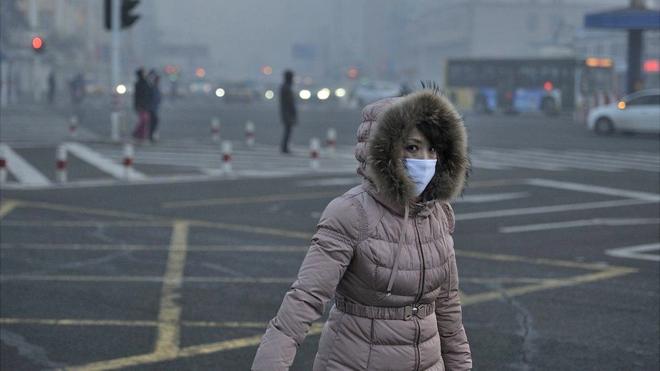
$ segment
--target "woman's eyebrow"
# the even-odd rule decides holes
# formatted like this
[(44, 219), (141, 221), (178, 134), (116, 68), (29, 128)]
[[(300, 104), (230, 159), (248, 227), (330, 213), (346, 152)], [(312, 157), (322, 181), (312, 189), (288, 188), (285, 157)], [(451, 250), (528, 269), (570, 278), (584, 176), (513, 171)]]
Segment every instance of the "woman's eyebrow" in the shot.
[(415, 138), (409, 138), (408, 141), (409, 142), (421, 143), (420, 144), (423, 142), (421, 139)]

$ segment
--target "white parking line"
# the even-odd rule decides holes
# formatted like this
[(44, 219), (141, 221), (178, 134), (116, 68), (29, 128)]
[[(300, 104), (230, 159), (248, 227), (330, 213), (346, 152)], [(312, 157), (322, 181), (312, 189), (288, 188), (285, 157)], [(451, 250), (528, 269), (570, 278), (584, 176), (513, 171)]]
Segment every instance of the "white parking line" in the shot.
[(660, 224), (660, 218), (630, 218), (626, 219), (608, 218), (598, 218), (594, 219), (590, 219), (569, 221), (550, 223), (543, 223), (519, 226), (503, 227), (499, 229), (500, 233), (515, 233), (536, 231), (557, 229), (581, 227), (602, 225), (611, 226), (623, 226), (632, 225), (634, 226), (648, 224)]
[(604, 195), (624, 197), (654, 202), (660, 201), (660, 195), (652, 193), (633, 191), (619, 189), (606, 187), (588, 185), (576, 183), (557, 181), (545, 179), (529, 179), (526, 183), (530, 185), (560, 189), (584, 192)]
[(522, 198), (528, 197), (530, 193), (526, 192), (514, 192), (512, 193), (505, 193), (485, 194), (467, 195), (460, 198), (455, 201), (455, 203), (471, 203), (492, 202)]
[[(78, 157), (82, 160), (89, 163), (104, 172), (109, 174), (118, 179), (125, 179), (125, 170), (124, 166), (116, 163), (110, 159), (94, 151), (88, 147), (77, 143), (65, 143), (67, 150)], [(142, 180), (148, 177), (132, 168), (129, 168), (129, 177), (134, 180)]]
[(652, 244), (648, 244), (632, 246), (625, 247), (606, 250), (605, 253), (608, 255), (616, 257), (655, 261), (660, 262), (660, 254), (646, 254), (645, 252), (653, 251), (657, 250), (660, 251), (660, 243), (654, 243)]
[(20, 183), (38, 186), (46, 186), (51, 185), (51, 181), (14, 151), (7, 145), (3, 143), (0, 143), (0, 150), (4, 153), (8, 169), (17, 179)]
[(490, 211), (459, 214), (456, 215), (456, 220), (469, 220), (489, 218), (538, 214), (542, 214), (554, 212), (560, 212), (580, 210), (626, 206), (651, 203), (649, 201), (634, 199), (626, 199), (624, 200), (604, 201), (573, 204), (567, 204), (548, 206), (510, 209)]

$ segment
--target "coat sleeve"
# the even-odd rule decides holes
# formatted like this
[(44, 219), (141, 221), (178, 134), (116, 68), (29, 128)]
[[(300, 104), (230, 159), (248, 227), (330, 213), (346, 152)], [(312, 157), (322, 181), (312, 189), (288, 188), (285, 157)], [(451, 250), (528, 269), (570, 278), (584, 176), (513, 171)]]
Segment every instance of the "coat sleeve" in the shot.
[[(449, 274), (448, 290), (442, 293), (436, 301), (436, 312), (437, 324), (441, 342), (441, 351), (445, 366), (446, 371), (455, 371), (472, 370), (472, 365), (471, 352), (462, 321), (462, 311), (459, 293), (458, 273), (454, 250), (452, 241), (449, 245), (451, 251), (448, 264)], [(449, 233), (453, 233), (454, 227), (454, 213), (449, 204), (444, 204), (443, 209), (445, 214)], [(452, 240), (452, 236), (447, 236), (448, 240)]]
[(304, 339), (312, 323), (322, 315), (326, 304), (333, 296), (337, 286), (352, 258), (360, 233), (358, 214), (356, 205), (349, 199), (340, 197), (332, 201), (325, 210), (317, 227), (317, 231), (312, 239), (310, 247), (299, 270), (297, 278), (285, 295), (277, 314), (270, 322), (253, 361), (252, 370), (288, 370), (293, 362), (297, 349)]

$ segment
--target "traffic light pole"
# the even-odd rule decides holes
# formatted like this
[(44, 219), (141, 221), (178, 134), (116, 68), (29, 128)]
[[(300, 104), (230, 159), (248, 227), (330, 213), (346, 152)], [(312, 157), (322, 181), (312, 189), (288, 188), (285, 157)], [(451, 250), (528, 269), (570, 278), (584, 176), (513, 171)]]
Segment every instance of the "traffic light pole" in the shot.
[(112, 9), (111, 16), (111, 76), (112, 84), (111, 89), (112, 101), (111, 124), (111, 140), (115, 142), (120, 142), (120, 127), (119, 96), (116, 89), (120, 82), (120, 0), (111, 0), (112, 3), (111, 8)]

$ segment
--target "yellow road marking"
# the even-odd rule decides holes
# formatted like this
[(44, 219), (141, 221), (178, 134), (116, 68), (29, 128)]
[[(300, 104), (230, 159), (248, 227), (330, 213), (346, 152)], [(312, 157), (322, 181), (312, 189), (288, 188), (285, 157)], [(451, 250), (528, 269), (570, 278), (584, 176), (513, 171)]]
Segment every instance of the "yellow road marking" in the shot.
[(609, 268), (616, 268), (612, 266), (605, 266), (601, 264), (585, 263), (555, 259), (537, 258), (528, 258), (521, 256), (485, 253), (472, 251), (461, 250), (457, 249), (455, 254), (459, 257), (466, 257), (487, 260), (510, 262), (516, 262), (539, 265), (557, 266), (557, 267), (593, 270), (603, 270)]
[[(20, 202), (13, 200), (5, 200), (0, 206), (0, 219), (2, 219), (10, 213), (16, 208), (20, 205)], [(3, 225), (5, 224), (3, 221)]]
[(179, 348), (179, 323), (182, 309), (178, 301), (181, 297), (182, 278), (184, 273), (186, 257), (186, 248), (188, 236), (188, 226), (187, 222), (178, 221), (174, 223), (171, 241), (171, 248), (168, 257), (163, 286), (161, 293), (160, 309), (158, 317), (158, 323), (159, 321), (155, 351), (157, 353), (175, 354)]
[[(259, 345), (262, 335), (259, 335), (230, 340), (207, 344), (192, 346), (180, 349), (177, 353), (153, 353), (110, 360), (97, 362), (79, 366), (67, 368), (67, 370), (93, 371), (96, 370), (110, 370), (149, 364), (171, 360), (191, 357), (253, 346)], [(313, 324), (310, 329), (308, 335), (316, 335), (321, 333), (322, 328), (322, 324)]]
[(227, 205), (232, 205), (252, 203), (263, 203), (281, 201), (303, 200), (310, 199), (317, 199), (335, 196), (339, 196), (338, 192), (309, 192), (307, 193), (283, 194), (264, 195), (260, 196), (246, 197), (220, 198), (207, 199), (183, 201), (178, 201), (166, 202), (161, 204), (161, 208), (180, 208), (206, 206)]
[(542, 283), (491, 291), (462, 297), (462, 305), (467, 306), (490, 301), (497, 300), (507, 297), (514, 297), (538, 291), (578, 285), (612, 278), (636, 272), (636, 269), (628, 268), (615, 268), (608, 269), (598, 272), (561, 279), (548, 280)]
[(96, 227), (101, 225), (109, 227), (167, 227), (171, 226), (172, 222), (164, 220), (160, 221), (155, 220), (151, 221), (137, 221), (133, 220), (129, 221), (87, 220), (56, 220), (50, 221), (46, 220), (40, 221), (28, 221), (24, 220), (18, 221), (15, 220), (1, 223), (6, 227), (57, 227), (61, 228), (68, 227), (74, 228), (83, 227)]
[[(142, 245), (138, 244), (130, 245), (94, 244), (57, 244), (35, 243), (0, 243), (0, 250), (77, 250), (100, 251), (167, 251), (170, 249), (165, 245)], [(306, 252), (310, 247), (306, 246), (272, 245), (188, 245), (187, 251), (193, 252), (279, 252), (283, 253), (298, 252)]]
[(499, 179), (495, 180), (475, 181), (469, 181), (467, 187), (468, 188), (496, 187), (501, 186), (516, 185), (525, 184), (526, 179)]
[(36, 325), (59, 326), (107, 326), (111, 327), (115, 326), (122, 327), (155, 327), (159, 324), (155, 321), (139, 320), (101, 320), (89, 319), (85, 320), (81, 319), (45, 319), (23, 318), (0, 318), (0, 324), (5, 325)]
[[(0, 282), (42, 281), (65, 282), (105, 282), (146, 283), (160, 283), (169, 281), (168, 277), (155, 276), (100, 276), (78, 275), (22, 275), (0, 275)], [(213, 276), (207, 277), (193, 277), (183, 277), (181, 280), (188, 283), (208, 283), (231, 284), (289, 284), (295, 281), (295, 277), (217, 277)]]
[[(77, 207), (42, 202), (22, 201), (18, 201), (21, 207), (29, 207), (49, 210), (70, 212), (124, 218), (131, 218), (155, 221), (162, 221), (166, 223), (172, 223), (172, 219), (149, 215), (100, 209)], [(312, 237), (312, 233), (265, 227), (256, 227), (248, 225), (227, 223), (222, 223), (198, 220), (179, 219), (185, 221), (191, 226), (203, 227), (221, 229), (260, 234), (285, 237), (308, 240)]]
[[(0, 324), (5, 325), (32, 325), (55, 326), (82, 326), (115, 327), (157, 327), (160, 322), (145, 320), (124, 320), (90, 319), (54, 319), (32, 318), (0, 318)], [(180, 321), (181, 327), (216, 328), (250, 328), (265, 329), (269, 323), (265, 322), (225, 322), (203, 321)]]
[(294, 238), (308, 240), (312, 239), (312, 234), (309, 232), (302, 232), (282, 229), (265, 227), (256, 227), (248, 225), (238, 224), (222, 223), (194, 220), (188, 220), (191, 226), (202, 227), (206, 227), (229, 230), (277, 236)]

